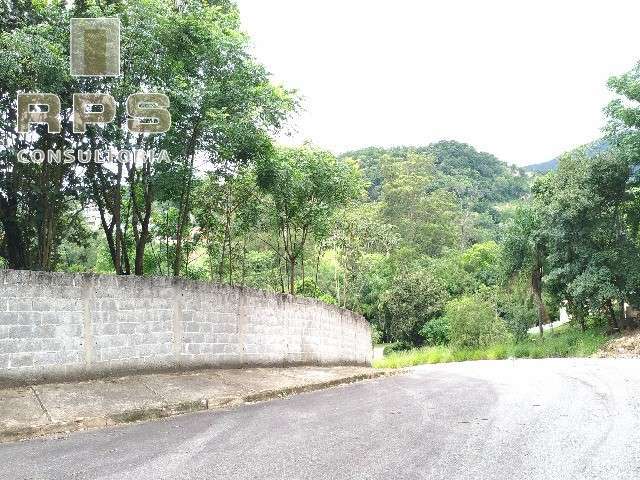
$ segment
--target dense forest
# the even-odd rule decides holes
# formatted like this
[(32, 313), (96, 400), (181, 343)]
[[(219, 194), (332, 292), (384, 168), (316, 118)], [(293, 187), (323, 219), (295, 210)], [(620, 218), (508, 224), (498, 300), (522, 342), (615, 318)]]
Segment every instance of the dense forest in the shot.
[[(529, 327), (555, 319), (562, 305), (583, 329), (603, 321), (612, 332), (626, 323), (624, 304), (635, 304), (640, 282), (640, 205), (636, 166), (640, 161), (639, 67), (608, 82), (615, 98), (607, 107), (606, 149), (579, 148), (560, 157), (555, 172), (531, 174), (461, 142), (446, 140), (423, 146), (371, 147), (338, 155), (312, 144), (282, 147), (274, 139), (300, 107), (299, 92), (273, 83), (266, 68), (252, 57), (234, 2), (224, 0), (189, 0), (177, 8), (172, 0), (75, 2), (68, 9), (64, 3), (11, 0), (0, 4), (0, 236), (0, 263), (3, 268), (187, 277), (312, 297), (362, 313), (375, 327), (376, 341), (395, 342), (399, 348), (450, 343), (473, 347), (526, 337)], [(80, 78), (69, 76), (69, 18), (116, 15), (122, 21), (122, 76), (113, 78)], [(24, 148), (120, 149), (134, 145), (168, 150), (171, 163), (138, 162), (106, 164), (18, 163), (17, 151)], [(173, 127), (166, 135), (144, 136), (123, 132), (125, 98), (137, 91), (161, 91), (170, 98)], [(19, 134), (16, 129), (16, 96), (18, 92), (56, 92), (62, 99), (62, 135), (49, 134), (45, 124), (36, 126), (32, 135)], [(115, 123), (89, 127), (85, 135), (74, 134), (70, 128), (72, 92), (109, 91), (119, 103)]]

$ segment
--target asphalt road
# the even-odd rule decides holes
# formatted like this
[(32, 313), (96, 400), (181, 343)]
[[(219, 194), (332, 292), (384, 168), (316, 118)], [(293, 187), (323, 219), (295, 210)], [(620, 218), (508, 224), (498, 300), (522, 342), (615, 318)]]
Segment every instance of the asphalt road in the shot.
[(418, 367), (409, 374), (359, 383), (224, 411), (192, 414), (159, 421), (70, 435), (64, 438), (34, 440), (0, 446), (0, 479), (107, 479), (111, 480), (212, 479), (498, 479), (503, 480), (640, 479), (640, 360), (589, 359), (585, 360), (531, 360), (464, 363)]

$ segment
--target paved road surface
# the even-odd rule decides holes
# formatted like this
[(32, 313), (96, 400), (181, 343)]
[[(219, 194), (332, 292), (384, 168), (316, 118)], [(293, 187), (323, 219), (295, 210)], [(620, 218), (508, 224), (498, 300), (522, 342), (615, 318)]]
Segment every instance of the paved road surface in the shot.
[(228, 411), (197, 413), (161, 421), (71, 435), (62, 439), (41, 439), (0, 446), (0, 479), (103, 479), (108, 480), (217, 479), (462, 479), (539, 480), (640, 479), (640, 360), (589, 359), (585, 360), (530, 360), (464, 363), (418, 367), (407, 375), (376, 380), (244, 407)]

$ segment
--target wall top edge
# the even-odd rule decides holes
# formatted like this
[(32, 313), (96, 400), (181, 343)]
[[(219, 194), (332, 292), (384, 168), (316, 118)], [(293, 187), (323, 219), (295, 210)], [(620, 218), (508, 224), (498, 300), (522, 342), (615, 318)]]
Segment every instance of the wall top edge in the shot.
[(356, 321), (370, 324), (363, 316), (350, 310), (323, 302), (316, 299), (275, 292), (271, 292), (250, 287), (236, 286), (176, 277), (120, 275), (91, 273), (47, 272), (43, 271), (0, 269), (0, 298), (2, 298), (2, 290), (10, 285), (32, 285), (90, 288), (94, 288), (97, 294), (101, 288), (119, 288), (126, 289), (129, 295), (134, 295), (137, 289), (169, 288), (181, 292), (205, 293), (226, 295), (249, 296), (255, 298), (272, 299), (284, 303), (314, 305), (349, 317)]

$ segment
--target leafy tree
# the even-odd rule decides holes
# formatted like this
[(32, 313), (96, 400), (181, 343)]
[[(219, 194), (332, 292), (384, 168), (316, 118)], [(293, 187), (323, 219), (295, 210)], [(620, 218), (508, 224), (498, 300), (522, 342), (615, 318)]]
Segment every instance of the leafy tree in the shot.
[(445, 286), (426, 271), (412, 271), (400, 273), (396, 276), (392, 285), (383, 295), (381, 306), (385, 323), (389, 324), (389, 329), (392, 339), (414, 345), (418, 345), (424, 340), (420, 333), (425, 324), (441, 315), (448, 297)]
[(256, 185), (255, 171), (248, 167), (241, 167), (237, 172), (229, 171), (219, 174), (210, 173), (196, 188), (193, 195), (195, 201), (194, 212), (200, 232), (204, 238), (208, 255), (210, 259), (210, 278), (223, 282), (244, 284), (246, 273), (246, 260), (248, 236), (251, 229), (256, 225), (258, 212), (255, 207), (259, 200)]
[(443, 189), (429, 190), (435, 178), (435, 169), (433, 157), (409, 154), (404, 160), (385, 157), (382, 163), (382, 169), (385, 180), (382, 189), (382, 214), (385, 222), (396, 226), (405, 246), (415, 246), (421, 254), (436, 255), (442, 252), (444, 248), (457, 246), (459, 239), (456, 227), (459, 215), (455, 198), (451, 193)]
[(477, 279), (468, 271), (464, 267), (460, 251), (450, 251), (445, 255), (435, 258), (427, 258), (424, 262), (424, 268), (432, 273), (433, 276), (440, 280), (443, 285), (445, 285), (450, 296), (455, 297), (467, 293), (473, 293), (478, 287)]
[(339, 211), (337, 215), (333, 232), (329, 240), (331, 246), (335, 249), (342, 271), (341, 280), (337, 285), (336, 295), (341, 300), (341, 306), (358, 309), (359, 297), (365, 287), (366, 280), (362, 277), (369, 272), (366, 263), (370, 261), (369, 254), (374, 253), (381, 253), (388, 254), (400, 241), (396, 227), (385, 223), (381, 217), (380, 204), (365, 203), (350, 206)]
[(530, 288), (530, 278), (526, 275), (520, 274), (511, 279), (508, 284), (502, 285), (497, 289), (495, 297), (496, 307), (499, 317), (502, 318), (507, 329), (516, 341), (525, 340), (528, 336), (528, 330), (537, 323), (538, 319), (537, 310), (532, 300)]
[(382, 307), (385, 293), (390, 287), (394, 279), (394, 265), (389, 255), (381, 253), (369, 253), (363, 255), (357, 285), (358, 296), (357, 297), (357, 304), (352, 307), (361, 312), (371, 323), (378, 326), (381, 332), (383, 339), (390, 339), (391, 335), (389, 323), (385, 322), (384, 311)]
[(180, 163), (165, 173), (178, 181), (173, 191), (179, 212), (175, 236), (176, 246), (173, 274), (179, 275), (182, 255), (182, 239), (187, 234), (192, 205), (192, 189), (198, 164), (208, 162), (216, 166), (223, 164), (246, 164), (271, 153), (269, 134), (278, 130), (297, 103), (293, 93), (270, 83), (267, 71), (248, 54), (249, 40), (240, 30), (240, 19), (237, 11), (230, 2), (212, 3), (205, 1), (192, 1), (183, 6), (177, 15), (164, 24), (167, 51), (170, 59), (175, 59), (165, 77), (171, 79), (169, 94), (176, 113), (173, 129), (167, 134), (165, 141), (171, 156), (181, 159)]
[(503, 260), (506, 273), (512, 277), (522, 273), (529, 278), (530, 291), (538, 313), (538, 321), (540, 336), (544, 335), (543, 324), (551, 322), (542, 296), (543, 286), (544, 263), (546, 256), (546, 247), (544, 233), (539, 212), (531, 205), (527, 204), (520, 207), (513, 219), (507, 227), (503, 244)]
[[(23, 269), (51, 270), (55, 264), (56, 250), (68, 232), (63, 229), (65, 215), (69, 214), (72, 207), (82, 200), (76, 189), (78, 180), (74, 169), (62, 164), (22, 164), (17, 161), (17, 152), (24, 148), (53, 149), (70, 147), (72, 139), (67, 136), (47, 133), (46, 127), (38, 124), (33, 135), (18, 134), (16, 126), (16, 100), (18, 92), (57, 92), (68, 100), (73, 89), (68, 70), (68, 55), (64, 43), (68, 38), (67, 33), (70, 14), (63, 2), (53, 2), (49, 5), (33, 2), (13, 2), (3, 5), (7, 16), (1, 15), (0, 50), (4, 53), (0, 57), (0, 128), (2, 135), (0, 146), (0, 223), (2, 227), (0, 253), (7, 261), (10, 268)], [(64, 109), (62, 117), (63, 129), (68, 125), (69, 117), (68, 111)]]
[(584, 318), (589, 311), (601, 311), (607, 315), (611, 332), (618, 328), (619, 319), (625, 318), (623, 306), (626, 300), (634, 296), (640, 270), (640, 255), (637, 244), (629, 235), (626, 219), (627, 206), (631, 200), (627, 188), (631, 170), (625, 158), (612, 151), (590, 159), (582, 149), (561, 157), (558, 171), (540, 180), (534, 187), (534, 194), (544, 214), (549, 253), (549, 284), (551, 291), (568, 302), (569, 311), (584, 325)]
[(420, 334), (424, 339), (425, 344), (430, 346), (445, 345), (450, 342), (450, 325), (448, 319), (444, 316), (433, 319), (424, 324), (420, 331)]
[(503, 321), (498, 317), (494, 304), (479, 296), (465, 296), (451, 300), (445, 307), (444, 321), (449, 325), (449, 333), (451, 341), (455, 346), (465, 348), (483, 348), (508, 339), (508, 333)]
[(618, 96), (608, 104), (605, 110), (608, 119), (607, 130), (609, 142), (618, 149), (618, 154), (623, 154), (631, 165), (640, 165), (640, 100), (638, 93), (640, 86), (640, 62), (633, 69), (619, 76), (612, 76), (608, 81), (609, 89)]
[[(237, 7), (227, 0), (191, 0), (177, 4), (170, 0), (125, 0), (112, 2), (9, 2), (0, 37), (0, 49), (11, 53), (0, 58), (0, 122), (5, 140), (0, 147), (0, 220), (3, 229), (1, 253), (13, 268), (52, 269), (55, 251), (66, 233), (60, 226), (68, 205), (79, 202), (96, 206), (116, 274), (144, 274), (145, 249), (151, 240), (152, 209), (155, 201), (175, 203), (178, 213), (173, 239), (172, 273), (177, 276), (190, 260), (183, 258), (185, 238), (190, 237), (192, 200), (198, 170), (205, 164), (244, 164), (271, 151), (270, 135), (279, 128), (296, 105), (295, 94), (271, 83), (267, 71), (250, 56), (248, 38), (241, 32)], [(69, 74), (69, 22), (71, 17), (108, 17), (119, 16), (122, 27), (122, 74), (118, 77), (76, 78)], [(166, 149), (173, 163), (153, 166), (150, 160), (112, 166), (90, 163), (85, 167), (71, 164), (18, 164), (16, 152), (25, 147), (118, 150), (127, 148)], [(165, 135), (134, 135), (123, 128), (127, 121), (125, 101), (130, 94), (141, 91), (164, 92), (170, 99), (173, 128)], [(62, 100), (62, 135), (48, 134), (42, 124), (35, 127), (33, 135), (18, 135), (15, 128), (17, 91), (58, 93)], [(86, 135), (71, 134), (71, 104), (72, 92), (109, 92), (117, 102), (115, 121), (105, 126), (89, 126)]]
[[(256, 174), (259, 187), (267, 194), (270, 200), (267, 209), (270, 221), (278, 235), (274, 250), (280, 254), (280, 244), (282, 249), (281, 255), (286, 263), (288, 278), (288, 291), (295, 294), (296, 269), (300, 260), (304, 261), (304, 253), (307, 242), (312, 236), (319, 241), (329, 236), (334, 215), (337, 210), (360, 196), (364, 187), (358, 169), (352, 164), (335, 158), (332, 154), (307, 145), (299, 148), (281, 148), (274, 155), (263, 158), (257, 164)], [(302, 274), (304, 279), (304, 262)]]
[(488, 286), (494, 285), (498, 282), (500, 275), (500, 260), (502, 256), (502, 252), (500, 247), (495, 241), (491, 241), (476, 244), (470, 247), (462, 253), (461, 258), (462, 267), (475, 278), (477, 282)]
[(332, 296), (324, 291), (312, 280), (305, 279), (304, 282), (302, 281), (297, 282), (296, 287), (296, 294), (300, 296), (318, 299), (328, 304), (337, 305), (337, 300)]

